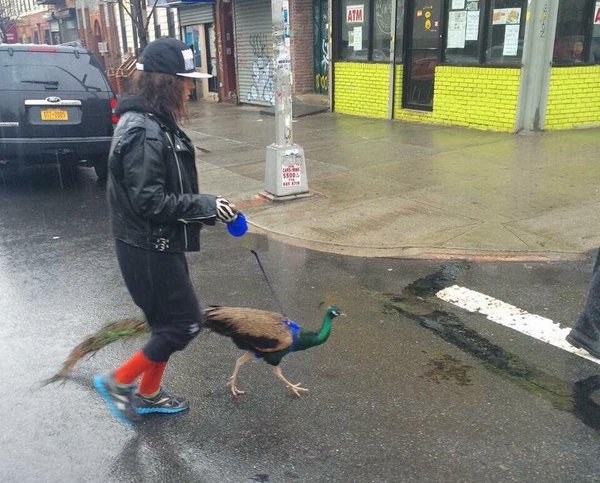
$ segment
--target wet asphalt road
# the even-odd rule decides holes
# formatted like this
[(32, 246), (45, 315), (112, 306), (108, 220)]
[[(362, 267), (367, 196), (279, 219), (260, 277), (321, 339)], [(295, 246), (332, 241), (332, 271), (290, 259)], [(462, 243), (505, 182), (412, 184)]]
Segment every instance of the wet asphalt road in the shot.
[(91, 387), (92, 376), (112, 369), (141, 345), (141, 339), (118, 342), (78, 365), (67, 384), (40, 387), (40, 381), (52, 375), (75, 344), (106, 322), (138, 315), (120, 279), (110, 238), (103, 190), (97, 187), (91, 170), (82, 169), (61, 191), (52, 170), (34, 173), (25, 179), (9, 178), (0, 184), (0, 392), (1, 425), (0, 480), (10, 482), (133, 481), (265, 482), (302, 481), (596, 481), (600, 478), (599, 443), (599, 366), (450, 306), (432, 297), (436, 289), (455, 282), (564, 324), (570, 324), (582, 305), (592, 263), (531, 264), (523, 263), (472, 263), (353, 258), (289, 247), (252, 233), (241, 239), (230, 238), (221, 226), (203, 233), (203, 252), (188, 256), (194, 282), (204, 302), (278, 310), (250, 250), (258, 252), (287, 314), (306, 327), (317, 328), (326, 306), (336, 304), (349, 315), (336, 320), (332, 336), (324, 346), (286, 357), (281, 366), (286, 377), (311, 389), (301, 400), (290, 396), (262, 361), (246, 365), (240, 372), (239, 385), (249, 394), (233, 400), (225, 386), (239, 352), (229, 340), (204, 332), (186, 351), (173, 357), (164, 381), (170, 390), (189, 396), (193, 409), (178, 417), (153, 417), (132, 429), (115, 422)]

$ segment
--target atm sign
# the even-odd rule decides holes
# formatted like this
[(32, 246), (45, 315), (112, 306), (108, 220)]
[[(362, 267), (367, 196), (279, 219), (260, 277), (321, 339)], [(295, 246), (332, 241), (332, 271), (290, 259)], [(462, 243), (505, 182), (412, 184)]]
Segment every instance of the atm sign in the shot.
[(351, 6), (347, 6), (346, 23), (364, 23), (364, 5), (353, 5)]

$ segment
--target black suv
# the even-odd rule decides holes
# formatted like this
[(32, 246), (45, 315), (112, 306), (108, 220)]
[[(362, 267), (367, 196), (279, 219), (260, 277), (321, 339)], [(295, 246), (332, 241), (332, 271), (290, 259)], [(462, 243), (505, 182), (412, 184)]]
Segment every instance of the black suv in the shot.
[(15, 164), (21, 169), (28, 165), (52, 163), (58, 165), (86, 162), (94, 167), (99, 178), (105, 180), (107, 173), (107, 161), (114, 125), (118, 120), (114, 113), (117, 99), (100, 65), (91, 52), (81, 47), (41, 45), (1, 44), (0, 49), (0, 167)]

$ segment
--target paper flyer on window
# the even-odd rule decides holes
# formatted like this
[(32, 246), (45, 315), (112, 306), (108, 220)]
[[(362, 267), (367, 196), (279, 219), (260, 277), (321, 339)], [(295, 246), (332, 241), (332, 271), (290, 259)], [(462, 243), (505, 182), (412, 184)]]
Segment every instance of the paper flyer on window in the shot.
[(519, 33), (520, 25), (507, 25), (505, 31), (503, 54), (505, 56), (514, 56), (518, 54), (518, 49)]
[(353, 32), (353, 36), (354, 50), (362, 50), (362, 42), (363, 44), (362, 37), (362, 27), (354, 27)]
[(450, 11), (448, 19), (448, 27), (447, 48), (459, 48), (461, 49), (465, 47), (466, 29), (466, 19), (467, 21), (466, 11)]
[(477, 11), (467, 11), (467, 19), (466, 36), (466, 40), (469, 41), (478, 40), (479, 26), (480, 13), (477, 9)]
[(505, 8), (503, 9), (494, 9), (492, 16), (492, 24), (495, 25), (519, 24), (521, 16), (521, 8)]

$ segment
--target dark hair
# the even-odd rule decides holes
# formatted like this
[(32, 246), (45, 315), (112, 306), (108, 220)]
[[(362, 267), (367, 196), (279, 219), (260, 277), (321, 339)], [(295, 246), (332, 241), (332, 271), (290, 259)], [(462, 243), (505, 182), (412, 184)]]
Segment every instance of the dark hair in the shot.
[(136, 93), (142, 100), (146, 108), (162, 117), (169, 119), (177, 123), (187, 118), (186, 104), (182, 96), (185, 78), (167, 74), (150, 72), (136, 72), (135, 79)]

